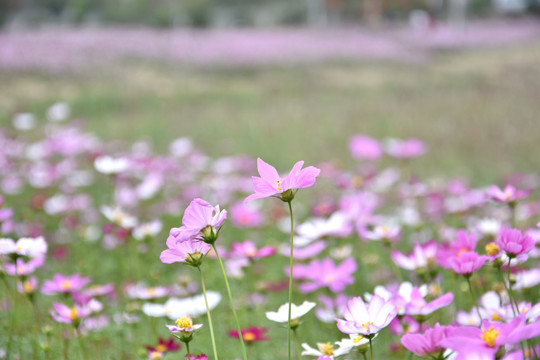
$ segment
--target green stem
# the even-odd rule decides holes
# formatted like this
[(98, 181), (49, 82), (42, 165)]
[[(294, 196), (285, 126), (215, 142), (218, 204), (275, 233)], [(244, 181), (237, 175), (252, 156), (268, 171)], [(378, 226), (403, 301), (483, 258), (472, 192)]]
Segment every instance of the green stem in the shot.
[(373, 337), (369, 336), (369, 340), (370, 354), (370, 360), (373, 360), (373, 353), (372, 342), (372, 338)]
[(290, 264), (289, 285), (289, 289), (288, 324), (288, 359), (291, 360), (291, 325), (292, 303), (292, 291), (293, 269), (293, 264), (294, 260), (293, 255), (294, 231), (294, 227), (292, 205), (290, 200), (288, 203), (290, 214), (290, 222), (291, 226), (290, 235)]
[(241, 344), (242, 350), (243, 360), (247, 360), (247, 355), (244, 342), (239, 323), (235, 308), (232, 297), (229, 284), (223, 263), (221, 258), (214, 243), (211, 244), (211, 245), (216, 255), (220, 265), (223, 275), (228, 295), (231, 307), (236, 324), (237, 330)]
[(366, 351), (362, 352), (363, 359), (366, 360), (367, 360), (366, 352), (364, 352)]
[[(517, 312), (515, 308), (514, 304), (510, 296), (510, 292), (505, 279), (503, 272), (500, 267), (498, 268), (500, 275), (501, 273), (502, 281), (503, 285), (509, 297), (511, 308), (514, 316), (517, 316)], [(509, 283), (509, 278), (508, 281)]]
[(80, 328), (76, 328), (76, 335), (78, 339), (79, 346), (81, 350), (82, 354), (84, 360), (88, 359), (87, 358), (86, 350), (82, 341), (82, 335), (79, 329)]
[(473, 302), (473, 304), (477, 312), (477, 315), (479, 316), (479, 320), (481, 323), (482, 319), (482, 316), (481, 316), (477, 301), (476, 297), (474, 294), (470, 280), (470, 275), (464, 277), (467, 279), (469, 289)]
[(512, 258), (509, 257), (507, 268), (508, 289), (508, 291), (510, 299), (511, 305), (513, 301), (514, 304), (515, 302), (516, 311), (516, 315), (519, 314), (519, 307), (512, 288), (512, 284), (510, 279), (510, 275), (511, 263)]
[(191, 360), (191, 354), (189, 348), (189, 342), (185, 342), (187, 354), (187, 359), (190, 360)]
[(297, 359), (300, 360), (301, 360), (301, 352), (299, 339), (295, 328), (293, 331), (293, 332), (295, 340), (296, 345)]
[(212, 321), (207, 299), (206, 288), (202, 271), (200, 267), (201, 266), (197, 267), (200, 273), (201, 281), (202, 288), (206, 306), (207, 314), (210, 330), (212, 345), (215, 359), (218, 360), (218, 355), (216, 347), (215, 339)]

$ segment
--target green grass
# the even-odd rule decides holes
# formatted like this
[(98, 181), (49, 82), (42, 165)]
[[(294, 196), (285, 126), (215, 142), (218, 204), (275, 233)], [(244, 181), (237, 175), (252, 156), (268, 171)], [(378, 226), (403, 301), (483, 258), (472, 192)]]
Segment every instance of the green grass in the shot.
[(335, 161), (339, 164), (352, 164), (346, 145), (351, 134), (364, 133), (376, 137), (419, 137), (430, 145), (430, 153), (415, 164), (416, 170), (425, 175), (469, 176), (476, 183), (492, 182), (501, 174), (539, 169), (540, 158), (531, 154), (540, 141), (540, 126), (538, 96), (540, 92), (540, 42), (512, 47), (441, 54), (426, 64), (352, 62), (254, 68), (196, 68), (135, 61), (72, 74), (14, 73), (0, 73), (3, 84), (0, 119), (7, 122), (14, 111), (36, 111), (41, 114), (48, 105), (59, 100), (67, 100), (73, 107), (73, 114), (86, 120), (86, 127), (107, 139), (149, 139), (162, 151), (172, 139), (181, 136), (191, 136), (200, 147), (213, 156), (247, 153), (287, 167), (298, 158), (310, 162)]

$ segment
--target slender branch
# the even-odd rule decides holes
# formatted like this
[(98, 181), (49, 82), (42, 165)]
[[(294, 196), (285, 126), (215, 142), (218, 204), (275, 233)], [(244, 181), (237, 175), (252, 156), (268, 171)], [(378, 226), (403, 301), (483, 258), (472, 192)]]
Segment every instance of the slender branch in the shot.
[(212, 320), (208, 303), (207, 298), (206, 288), (203, 275), (202, 270), (199, 265), (199, 267), (197, 267), (200, 273), (201, 281), (202, 288), (206, 307), (208, 320), (209, 322), (210, 332), (213, 350), (215, 359), (218, 360), (218, 355), (216, 347), (214, 332), (213, 327)]
[(291, 360), (291, 325), (292, 303), (292, 291), (293, 269), (293, 264), (294, 260), (293, 256), (294, 234), (294, 228), (293, 213), (291, 201), (288, 201), (288, 203), (290, 214), (290, 222), (291, 226), (290, 233), (290, 265), (289, 284), (289, 288), (288, 321), (288, 359)]

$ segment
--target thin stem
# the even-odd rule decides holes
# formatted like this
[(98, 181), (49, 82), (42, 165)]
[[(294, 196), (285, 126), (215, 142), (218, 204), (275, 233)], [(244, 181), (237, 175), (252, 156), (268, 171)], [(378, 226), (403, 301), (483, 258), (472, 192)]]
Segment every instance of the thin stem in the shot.
[[(503, 285), (509, 297), (511, 308), (514, 316), (517, 316), (517, 312), (515, 308), (514, 304), (510, 296), (510, 292), (507, 285), (506, 280), (504, 276), (503, 272), (500, 267), (498, 268), (500, 275), (501, 273), (502, 281)], [(509, 278), (508, 281), (509, 283)]]
[(82, 341), (82, 335), (79, 328), (76, 328), (76, 335), (78, 339), (78, 341), (83, 357), (84, 360), (88, 358), (87, 357), (86, 350)]
[(301, 360), (301, 352), (299, 339), (295, 328), (293, 331), (293, 333), (295, 340), (296, 345), (297, 359), (300, 360)]
[(372, 342), (372, 338), (373, 337), (369, 336), (369, 340), (370, 354), (370, 360), (373, 360), (373, 353)]
[(363, 359), (366, 360), (367, 360), (366, 352), (364, 352), (366, 351), (362, 352)]
[(206, 288), (203, 275), (202, 270), (199, 265), (199, 267), (197, 267), (200, 273), (201, 281), (202, 288), (206, 306), (207, 314), (210, 330), (212, 345), (215, 359), (218, 360), (218, 355), (216, 347), (215, 339), (212, 321), (207, 299)]
[(288, 316), (288, 359), (291, 360), (291, 325), (292, 303), (292, 291), (293, 269), (293, 264), (294, 260), (293, 255), (294, 231), (293, 213), (291, 201), (288, 202), (290, 214), (290, 222), (291, 226), (290, 235), (290, 263), (289, 286), (289, 293)]
[(508, 289), (508, 291), (510, 299), (511, 305), (513, 301), (515, 304), (516, 310), (516, 314), (519, 314), (519, 306), (516, 299), (512, 288), (512, 284), (510, 279), (510, 275), (511, 263), (512, 258), (509, 257), (507, 268)]
[(481, 316), (477, 301), (476, 297), (474, 294), (470, 280), (470, 276), (465, 276), (465, 277), (467, 280), (469, 289), (473, 302), (473, 304), (477, 312), (477, 315), (479, 316), (479, 320), (481, 323), (482, 319), (482, 316)]
[(187, 359), (190, 360), (191, 360), (191, 354), (189, 348), (189, 342), (185, 342), (187, 354)]
[(237, 330), (241, 344), (243, 360), (247, 360), (247, 355), (244, 342), (239, 323), (235, 308), (232, 297), (229, 284), (223, 263), (221, 258), (214, 243), (211, 244), (211, 245), (216, 255), (220, 265), (223, 274), (226, 287), (231, 307), (236, 324)]

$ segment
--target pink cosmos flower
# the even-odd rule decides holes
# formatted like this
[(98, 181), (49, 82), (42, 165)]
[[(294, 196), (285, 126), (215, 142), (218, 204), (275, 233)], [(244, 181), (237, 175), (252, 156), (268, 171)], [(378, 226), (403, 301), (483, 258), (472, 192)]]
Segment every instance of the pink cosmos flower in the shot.
[(166, 325), (166, 326), (171, 332), (176, 333), (189, 334), (197, 330), (203, 326), (203, 324), (193, 324), (193, 322), (191, 318), (187, 317), (183, 317), (176, 320), (176, 325)]
[(27, 280), (17, 282), (17, 290), (22, 294), (30, 295), (34, 293), (36, 291), (38, 282), (36, 278), (34, 277), (30, 277), (26, 279)]
[[(300, 248), (297, 247), (293, 248), (293, 256), (295, 260), (304, 260), (308, 259), (313, 258), (327, 248), (326, 243), (322, 240), (310, 244), (304, 247)], [(281, 255), (289, 257), (290, 255), (290, 249), (287, 247), (283, 247), (280, 251)]]
[(335, 321), (335, 318), (341, 315), (346, 306), (348, 301), (347, 296), (343, 294), (338, 294), (335, 299), (325, 295), (320, 295), (318, 298), (319, 302), (319, 306), (315, 310), (315, 314), (317, 318), (321, 321), (328, 323)]
[(523, 235), (521, 231), (517, 229), (513, 229), (503, 228), (500, 232), (496, 243), (498, 247), (512, 257), (527, 253), (534, 248), (535, 244), (535, 240), (531, 237), (527, 235)]
[(455, 257), (449, 259), (448, 262), (452, 270), (458, 274), (469, 275), (481, 268), (487, 259), (487, 256), (479, 254), (473, 251), (468, 251), (463, 253), (462, 253)]
[(400, 318), (396, 317), (389, 325), (389, 332), (394, 335), (402, 335), (406, 333), (416, 333), (422, 330), (425, 326), (417, 321), (414, 317), (410, 316), (404, 316)]
[(65, 276), (58, 273), (54, 275), (52, 280), (46, 280), (43, 285), (41, 289), (42, 293), (47, 295), (51, 295), (59, 293), (71, 293), (80, 291), (84, 286), (90, 282), (90, 277), (83, 277), (77, 274), (69, 276)]
[(355, 297), (348, 301), (348, 305), (343, 312), (344, 319), (336, 319), (339, 330), (346, 334), (355, 334), (370, 335), (378, 333), (381, 329), (385, 327), (396, 317), (398, 310), (396, 305), (390, 301), (386, 301), (378, 295), (374, 295), (367, 306), (361, 297)]
[(454, 300), (454, 295), (450, 292), (443, 295), (429, 302), (426, 301), (424, 297), (421, 293), (418, 287), (414, 286), (410, 294), (410, 298), (408, 299), (402, 297), (398, 297), (394, 298), (395, 304), (403, 308), (403, 313), (407, 315), (416, 316), (426, 316), (437, 310), (450, 304)]
[(26, 276), (34, 272), (35, 270), (43, 265), (45, 261), (44, 256), (41, 257), (33, 258), (26, 262), (21, 258), (17, 258), (15, 264), (7, 263), (4, 265), (6, 273), (12, 276)]
[(333, 292), (341, 292), (349, 285), (354, 284), (354, 274), (357, 268), (357, 264), (353, 258), (349, 258), (345, 260), (339, 265), (336, 266), (330, 258), (326, 258), (322, 260), (315, 260), (309, 264), (304, 278), (309, 281), (300, 285), (300, 291), (304, 293), (308, 293), (316, 290), (322, 287), (326, 287)]
[(504, 189), (501, 189), (495, 185), (491, 186), (488, 191), (487, 194), (491, 199), (498, 202), (509, 203), (514, 203), (525, 198), (530, 194), (531, 190), (527, 190), (517, 189), (511, 184), (507, 184)]
[(51, 315), (55, 321), (63, 323), (71, 323), (78, 324), (83, 318), (88, 316), (91, 312), (89, 309), (83, 306), (79, 306), (69, 307), (61, 303), (53, 302), (53, 310), (51, 311)]
[(379, 158), (383, 155), (383, 150), (381, 145), (377, 140), (367, 136), (361, 135), (354, 135), (349, 142), (349, 148), (351, 155), (355, 158), (360, 159), (375, 160)]
[(437, 323), (434, 328), (426, 330), (423, 334), (406, 334), (401, 337), (401, 342), (405, 348), (417, 355), (423, 357), (437, 356), (443, 349), (439, 344), (442, 340), (447, 338), (456, 328), (452, 326), (441, 326)]
[(275, 254), (276, 250), (273, 246), (264, 246), (258, 249), (254, 242), (247, 240), (243, 242), (236, 242), (232, 243), (231, 248), (231, 252), (229, 253), (229, 257), (246, 257), (249, 259), (257, 260), (262, 258), (269, 257)]
[(189, 358), (187, 354), (185, 357), (189, 360), (208, 360), (208, 356), (204, 354), (196, 355), (190, 354), (190, 356)]
[[(295, 189), (311, 187), (315, 182), (320, 173), (319, 169), (312, 166), (302, 169), (304, 161), (300, 161), (295, 164), (287, 177), (280, 177), (276, 169), (272, 166), (264, 162), (261, 158), (257, 158), (257, 167), (260, 177), (252, 177), (255, 193), (247, 197), (244, 201), (247, 202), (256, 199), (280, 195)], [(292, 199), (293, 194), (287, 196), (287, 199)]]
[(184, 241), (178, 241), (173, 237), (169, 236), (166, 243), (168, 248), (161, 253), (160, 259), (163, 263), (170, 264), (176, 262), (183, 262), (195, 266), (199, 266), (204, 255), (211, 249), (211, 245), (193, 238), (190, 238)]
[(263, 218), (261, 213), (259, 209), (255, 207), (251, 204), (247, 204), (240, 202), (233, 205), (230, 210), (231, 214), (231, 220), (234, 225), (241, 228), (248, 228), (255, 227), (259, 225), (263, 222)]
[(450, 259), (454, 258), (459, 257), (462, 253), (467, 252), (475, 251), (477, 240), (475, 236), (462, 229), (457, 231), (455, 241), (445, 244), (438, 250), (437, 255), (437, 263), (445, 268), (450, 268)]
[(417, 157), (423, 155), (427, 151), (427, 147), (423, 142), (419, 140), (414, 138), (404, 140), (394, 139), (388, 139), (386, 142), (386, 150), (389, 155), (398, 158), (412, 158)]
[(439, 346), (455, 350), (458, 354), (456, 360), (461, 360), (470, 359), (470, 354), (475, 354), (483, 356), (490, 359), (494, 358), (500, 346), (515, 344), (524, 340), (540, 336), (540, 322), (530, 324), (526, 324), (526, 318), (523, 314), (513, 319), (509, 324), (483, 321), (480, 328), (469, 326), (454, 329), (446, 338), (439, 342)]
[(225, 210), (220, 211), (219, 205), (214, 207), (204, 200), (196, 197), (189, 205), (186, 209), (182, 221), (182, 226), (178, 228), (171, 228), (168, 243), (170, 238), (174, 238), (174, 241), (179, 242), (185, 241), (194, 237), (201, 239), (205, 241), (212, 242), (216, 240), (219, 228), (227, 217), (227, 211)]
[(423, 244), (416, 242), (413, 245), (413, 252), (409, 253), (405, 255), (400, 252), (396, 250), (392, 251), (391, 256), (392, 260), (401, 268), (408, 270), (416, 270), (424, 268), (433, 265), (436, 257), (437, 251), (437, 242), (433, 240)]

